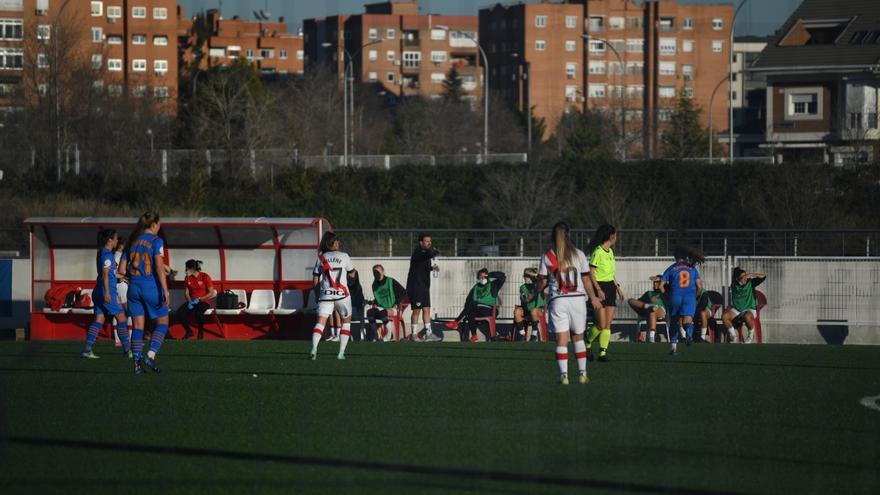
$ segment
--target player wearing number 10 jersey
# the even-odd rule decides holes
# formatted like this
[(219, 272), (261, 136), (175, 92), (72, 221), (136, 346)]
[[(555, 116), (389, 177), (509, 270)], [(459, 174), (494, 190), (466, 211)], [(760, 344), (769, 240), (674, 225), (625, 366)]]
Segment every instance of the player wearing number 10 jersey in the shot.
[(673, 321), (670, 331), (670, 338), (673, 356), (677, 353), (677, 346), (680, 325), (684, 325), (688, 346), (693, 342), (693, 317), (696, 307), (696, 296), (702, 285), (699, 273), (695, 265), (703, 262), (703, 256), (685, 247), (677, 247), (674, 252), (675, 262), (661, 275), (661, 290), (667, 293), (669, 300), (669, 314)]
[(339, 312), (343, 322), (339, 340), (340, 344), (337, 359), (342, 360), (346, 359), (344, 353), (350, 338), (350, 334), (352, 310), (351, 295), (348, 287), (348, 278), (355, 276), (355, 270), (348, 254), (340, 251), (340, 242), (336, 234), (332, 232), (326, 232), (322, 238), (318, 258), (313, 271), (313, 282), (314, 288), (318, 293), (318, 317), (313, 331), (312, 342), (312, 348), (309, 354), (309, 359), (316, 360), (318, 345), (322, 337), (324, 328), (328, 319), (335, 311)]
[(571, 332), (579, 371), (579, 383), (584, 384), (588, 383), (586, 364), (587, 355), (584, 337), (587, 316), (586, 297), (589, 296), (594, 305), (599, 305), (589, 278), (589, 264), (583, 251), (576, 248), (570, 238), (570, 227), (561, 221), (553, 227), (552, 236), (554, 247), (543, 255), (540, 263), (538, 293), (542, 292), (549, 284), (549, 314), (556, 338), (556, 357), (560, 375), (560, 384), (568, 385), (568, 340)]

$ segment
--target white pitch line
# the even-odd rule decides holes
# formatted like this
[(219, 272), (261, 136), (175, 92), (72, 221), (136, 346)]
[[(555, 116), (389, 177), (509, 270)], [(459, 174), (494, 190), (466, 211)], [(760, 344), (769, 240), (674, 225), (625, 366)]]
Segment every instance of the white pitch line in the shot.
[(878, 396), (873, 396), (865, 397), (860, 400), (861, 405), (873, 410), (880, 411), (880, 395), (876, 395)]

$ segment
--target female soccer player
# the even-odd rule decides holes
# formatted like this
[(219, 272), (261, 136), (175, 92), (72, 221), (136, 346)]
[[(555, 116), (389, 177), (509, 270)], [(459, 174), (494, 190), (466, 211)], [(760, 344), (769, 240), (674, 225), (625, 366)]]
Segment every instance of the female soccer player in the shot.
[(725, 327), (728, 331), (730, 342), (736, 342), (735, 322), (741, 318), (748, 330), (748, 335), (744, 343), (752, 343), (754, 339), (754, 325), (757, 314), (757, 301), (755, 293), (755, 288), (766, 280), (766, 275), (759, 273), (750, 273), (740, 267), (734, 267), (730, 291), (731, 297), (731, 306), (724, 313), (722, 318)]
[(520, 305), (515, 308), (514, 313), (514, 323), (515, 331), (514, 340), (523, 340), (529, 343), (534, 335), (540, 335), (539, 327), (540, 323), (546, 303), (543, 291), (538, 291), (536, 281), (538, 275), (536, 268), (526, 268), (523, 275), (524, 283), (519, 287), (520, 297)]
[(98, 240), (99, 247), (96, 258), (97, 274), (96, 285), (92, 293), (92, 298), (94, 305), (95, 320), (89, 328), (84, 348), (81, 357), (89, 359), (98, 359), (92, 349), (95, 341), (107, 317), (115, 318), (117, 323), (116, 332), (119, 337), (125, 354), (131, 353), (126, 315), (119, 303), (116, 284), (116, 275), (117, 265), (113, 255), (113, 251), (118, 243), (118, 236), (116, 231), (112, 229), (104, 229), (99, 233)]
[(539, 280), (537, 290), (540, 294), (549, 285), (549, 314), (556, 338), (556, 358), (559, 369), (561, 384), (568, 385), (568, 350), (569, 334), (573, 333), (574, 346), (579, 372), (579, 383), (586, 385), (589, 381), (587, 375), (587, 352), (583, 334), (586, 330), (587, 304), (587, 296), (597, 311), (600, 306), (589, 277), (590, 268), (584, 253), (575, 247), (570, 237), (570, 228), (565, 222), (559, 222), (552, 228), (552, 241), (554, 246), (544, 254), (541, 260), (538, 274)]
[[(126, 242), (125, 237), (119, 237), (116, 246), (113, 252), (114, 258), (117, 268), (116, 276), (117, 282), (116, 287), (119, 304), (127, 316), (127, 290), (128, 286), (125, 278), (125, 274), (119, 269), (124, 251)], [(114, 338), (116, 347), (122, 347), (122, 343), (117, 330), (114, 328)], [(127, 322), (127, 328), (131, 327), (130, 316)]]
[(684, 326), (688, 346), (693, 342), (693, 317), (695, 313), (697, 300), (696, 296), (698, 292), (702, 290), (702, 283), (698, 272), (695, 266), (703, 262), (703, 256), (690, 249), (683, 247), (676, 247), (674, 252), (675, 262), (661, 275), (661, 290), (667, 294), (669, 299), (669, 313), (673, 321), (670, 331), (671, 354), (676, 356), (680, 325)]
[(652, 290), (646, 291), (639, 299), (629, 299), (628, 303), (633, 310), (640, 316), (646, 320), (647, 330), (647, 341), (646, 338), (646, 332), (640, 331), (638, 342), (642, 343), (647, 342), (652, 344), (655, 340), (657, 322), (664, 319), (666, 315), (666, 307), (663, 293), (660, 290), (660, 285), (661, 275), (650, 277), (652, 284)]
[(610, 343), (612, 322), (615, 314), (618, 294), (621, 299), (626, 299), (615, 276), (616, 267), (613, 249), (617, 239), (616, 230), (613, 226), (605, 224), (598, 227), (592, 239), (588, 249), (590, 253), (590, 279), (596, 290), (596, 295), (601, 302), (601, 307), (595, 311), (595, 324), (591, 329), (587, 344), (588, 350), (588, 357), (592, 362), (592, 345), (596, 338), (599, 337), (600, 349), (599, 361), (608, 361), (607, 352)]
[[(130, 285), (128, 291), (128, 309), (133, 321), (132, 344), (135, 374), (144, 374), (144, 364), (155, 373), (161, 372), (155, 361), (168, 329), (168, 308), (169, 294), (166, 276), (166, 267), (164, 259), (164, 241), (157, 235), (161, 227), (159, 214), (153, 212), (146, 212), (140, 218), (128, 241), (126, 249), (125, 266)], [(149, 316), (155, 323), (155, 328), (152, 333), (149, 351), (142, 356), (145, 316)]]
[(355, 270), (348, 254), (340, 251), (340, 242), (336, 234), (332, 232), (326, 232), (322, 238), (318, 258), (313, 271), (313, 287), (317, 291), (318, 309), (318, 317), (313, 331), (312, 348), (308, 356), (312, 360), (316, 360), (318, 346), (323, 335), (324, 326), (336, 310), (342, 319), (342, 324), (339, 339), (340, 345), (337, 359), (345, 360), (345, 350), (350, 338), (351, 332), (352, 301), (348, 285), (348, 277), (354, 276)]

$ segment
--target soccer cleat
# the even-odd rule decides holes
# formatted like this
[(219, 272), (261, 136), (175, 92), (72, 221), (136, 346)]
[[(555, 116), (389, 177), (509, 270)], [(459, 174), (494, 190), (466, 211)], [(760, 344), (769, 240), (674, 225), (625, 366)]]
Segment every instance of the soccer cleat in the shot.
[(677, 351), (676, 350), (672, 350), (670, 353), (671, 357), (672, 355), (673, 357), (678, 355)]
[(415, 332), (413, 333), (412, 333), (409, 339), (410, 341), (415, 342), (422, 342), (421, 337), (418, 335), (420, 334)]
[(134, 360), (134, 374), (137, 375), (143, 375), (145, 372), (142, 365), (141, 364), (140, 360)]
[(600, 355), (598, 359), (599, 362), (608, 362), (609, 360), (608, 356), (606, 355)]
[(122, 353), (123, 357), (128, 357), (126, 358), (132, 359), (133, 357), (133, 353), (130, 349), (128, 350), (122, 350)]
[(343, 353), (339, 353), (337, 356), (337, 360), (343, 361), (346, 360), (345, 354)]
[(586, 373), (582, 373), (584, 374), (579, 374), (579, 378), (578, 379), (580, 384), (584, 384), (584, 385), (589, 383), (589, 379)]
[(454, 320), (453, 321), (447, 322), (444, 325), (447, 329), (454, 330), (458, 329), (458, 322)]
[(122, 345), (121, 341), (115, 341), (114, 343), (114, 347), (122, 347)]
[(437, 336), (434, 332), (428, 332), (425, 341), (430, 342), (439, 342), (443, 340), (442, 337)]
[(143, 356), (141, 360), (144, 366), (145, 366), (155, 373), (160, 373), (161, 371), (157, 365), (155, 359), (151, 359), (147, 356)]
[(690, 338), (690, 337), (686, 339), (686, 346), (688, 346), (692, 345), (693, 341), (693, 338)]
[(99, 359), (100, 357), (90, 350), (90, 351), (81, 353), (83, 359)]
[(312, 361), (316, 360), (317, 356), (317, 352), (314, 350), (310, 350), (308, 356), (309, 360), (313, 360)]
[(560, 384), (563, 385), (569, 385), (569, 380), (567, 375), (562, 375), (560, 380)]
[(475, 334), (470, 337), (469, 342), (474, 343), (478, 342), (479, 340), (479, 339), (478, 335)]

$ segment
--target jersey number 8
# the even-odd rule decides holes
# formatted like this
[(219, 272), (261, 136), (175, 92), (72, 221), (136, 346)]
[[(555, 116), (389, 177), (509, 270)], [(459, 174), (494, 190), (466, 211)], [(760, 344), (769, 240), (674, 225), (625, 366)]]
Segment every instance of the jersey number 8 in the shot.
[(686, 288), (691, 286), (691, 276), (690, 272), (686, 271), (681, 271), (679, 274), (679, 287)]

